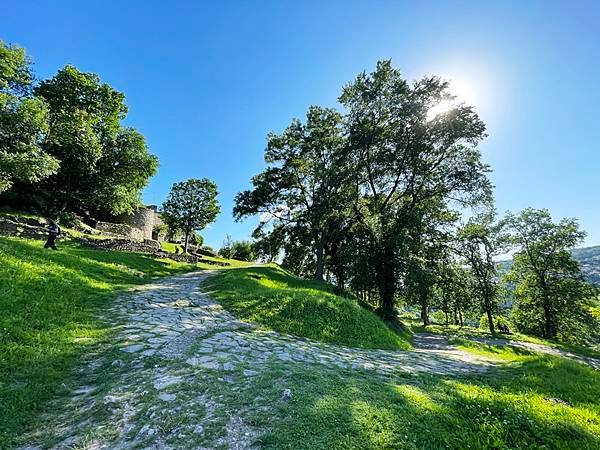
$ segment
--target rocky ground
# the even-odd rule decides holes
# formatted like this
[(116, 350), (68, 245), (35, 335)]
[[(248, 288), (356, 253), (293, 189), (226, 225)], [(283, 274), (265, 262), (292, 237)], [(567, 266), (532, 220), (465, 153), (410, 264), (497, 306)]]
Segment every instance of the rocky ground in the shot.
[(445, 336), (425, 334), (415, 336), (415, 351), (393, 351), (346, 348), (263, 330), (238, 320), (202, 291), (201, 282), (212, 273), (205, 271), (176, 276), (142, 286), (118, 299), (106, 313), (106, 318), (117, 331), (102, 348), (90, 353), (72, 385), (72, 398), (57, 403), (45, 419), (46, 426), (27, 436), (25, 448), (227, 448), (238, 449), (254, 447), (263, 430), (254, 418), (257, 412), (266, 414), (279, 403), (289, 401), (293, 394), (280, 379), (272, 381), (268, 374), (309, 366), (319, 370), (347, 370), (368, 372), (377, 377), (391, 377), (422, 373), (457, 376), (486, 370), (495, 363), (449, 346)]

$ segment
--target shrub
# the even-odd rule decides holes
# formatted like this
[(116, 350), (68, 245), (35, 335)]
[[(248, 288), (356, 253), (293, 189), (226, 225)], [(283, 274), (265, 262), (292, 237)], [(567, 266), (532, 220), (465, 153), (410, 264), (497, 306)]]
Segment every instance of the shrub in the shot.
[[(508, 326), (510, 330), (510, 328), (514, 328), (512, 324), (508, 321), (508, 319), (502, 316), (495, 316), (494, 319), (494, 325), (496, 329), (498, 324), (500, 324)], [(480, 330), (485, 331), (489, 331), (489, 325), (488, 321), (487, 316), (486, 314), (483, 314), (480, 319), (479, 328)]]

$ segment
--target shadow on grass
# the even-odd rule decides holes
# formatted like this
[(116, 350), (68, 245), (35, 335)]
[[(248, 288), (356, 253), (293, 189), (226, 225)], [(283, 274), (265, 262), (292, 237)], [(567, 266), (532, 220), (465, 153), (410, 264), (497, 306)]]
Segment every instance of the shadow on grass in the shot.
[(267, 448), (314, 449), (349, 448), (373, 449), (386, 448), (457, 448), (572, 448), (591, 449), (600, 448), (600, 411), (597, 400), (600, 394), (600, 374), (582, 365), (557, 358), (543, 356), (532, 358), (510, 367), (484, 375), (459, 379), (433, 376), (409, 377), (391, 382), (365, 374), (345, 372), (296, 370), (282, 373), (283, 383), (295, 393), (294, 401), (280, 406), (277, 422), (269, 424), (270, 431), (261, 443)]
[(276, 267), (252, 267), (248, 268), (233, 269), (206, 280), (205, 285), (210, 291), (211, 296), (220, 302), (235, 315), (244, 320), (259, 323), (280, 332), (353, 347), (390, 349), (409, 348), (409, 337), (399, 329), (387, 325), (372, 312), (360, 307), (356, 301), (335, 295), (332, 286), (324, 282), (297, 278)]
[(130, 286), (147, 282), (151, 277), (168, 275), (190, 269), (187, 265), (152, 259), (149, 255), (120, 252), (104, 252), (85, 248), (72, 243), (62, 243), (59, 251), (46, 250), (40, 241), (0, 238), (0, 361), (0, 442), (9, 447), (47, 401), (65, 392), (63, 382), (69, 375), (78, 357), (91, 345), (100, 341), (110, 330), (100, 321), (98, 312), (116, 292)]

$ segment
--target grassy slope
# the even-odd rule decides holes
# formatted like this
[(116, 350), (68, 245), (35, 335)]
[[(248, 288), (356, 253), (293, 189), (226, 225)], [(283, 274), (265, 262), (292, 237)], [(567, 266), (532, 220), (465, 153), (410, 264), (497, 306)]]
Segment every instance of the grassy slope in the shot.
[(61, 381), (68, 376), (79, 355), (91, 345), (99, 341), (108, 331), (98, 318), (98, 313), (116, 292), (130, 286), (147, 282), (153, 278), (198, 268), (214, 268), (209, 266), (183, 264), (166, 259), (158, 260), (140, 253), (98, 251), (81, 247), (73, 243), (59, 242), (60, 250), (56, 252), (42, 248), (43, 242), (12, 238), (0, 238), (0, 351), (0, 442), (8, 442), (17, 435), (46, 401), (61, 392)]
[(409, 348), (408, 335), (401, 335), (388, 328), (375, 314), (360, 307), (355, 300), (343, 298), (333, 294), (329, 285), (323, 282), (305, 280), (292, 276), (276, 266), (264, 266), (230, 270), (210, 279), (205, 282), (212, 296), (241, 319), (261, 324), (273, 330), (322, 341), (355, 347), (392, 349)]
[(265, 390), (272, 386), (290, 388), (294, 394), (293, 400), (276, 410), (276, 417), (256, 418), (257, 422), (268, 426), (270, 431), (263, 441), (265, 448), (311, 449), (448, 448), (568, 448), (591, 449), (600, 448), (600, 409), (598, 402), (600, 391), (600, 374), (579, 364), (559, 358), (532, 355), (487, 375), (477, 377), (451, 378), (435, 376), (417, 376), (386, 380), (357, 372), (343, 371), (312, 371), (301, 368), (294, 370), (286, 368), (257, 380)]

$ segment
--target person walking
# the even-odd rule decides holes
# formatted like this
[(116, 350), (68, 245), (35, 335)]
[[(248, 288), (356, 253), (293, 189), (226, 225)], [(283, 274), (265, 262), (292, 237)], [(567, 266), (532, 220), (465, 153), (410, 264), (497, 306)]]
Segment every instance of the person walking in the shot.
[(47, 230), (48, 232), (48, 237), (46, 242), (43, 248), (50, 248), (54, 250), (58, 250), (56, 246), (55, 242), (61, 233), (60, 227), (53, 220), (49, 220), (50, 224)]

